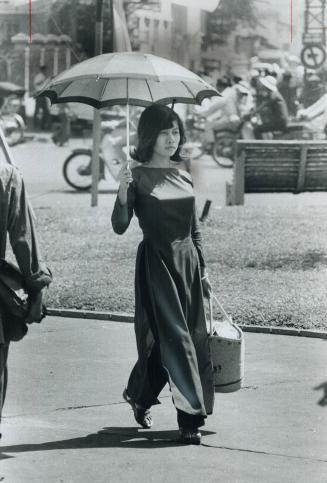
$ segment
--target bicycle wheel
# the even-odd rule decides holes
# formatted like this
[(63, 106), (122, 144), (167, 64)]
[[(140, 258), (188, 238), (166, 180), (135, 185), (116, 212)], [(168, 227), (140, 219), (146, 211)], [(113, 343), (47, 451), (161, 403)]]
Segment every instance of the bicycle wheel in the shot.
[(222, 131), (215, 134), (215, 140), (212, 153), (212, 156), (215, 162), (221, 167), (225, 168), (229, 168), (233, 167), (234, 161), (233, 162), (235, 150), (235, 134), (230, 131)]
[[(63, 176), (65, 180), (70, 186), (79, 191), (86, 191), (90, 189), (92, 184), (92, 172), (91, 167), (92, 155), (91, 150), (79, 150), (69, 155), (65, 161), (63, 167)], [(103, 160), (100, 155), (100, 166), (103, 165)]]

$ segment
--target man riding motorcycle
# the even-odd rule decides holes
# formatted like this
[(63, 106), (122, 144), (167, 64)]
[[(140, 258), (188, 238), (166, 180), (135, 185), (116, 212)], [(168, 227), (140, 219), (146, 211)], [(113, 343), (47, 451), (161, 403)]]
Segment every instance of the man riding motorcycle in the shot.
[(288, 112), (286, 103), (282, 96), (277, 89), (277, 80), (272, 76), (268, 76), (264, 77), (260, 77), (258, 81), (258, 89), (257, 87), (258, 96), (256, 112), (260, 117), (261, 123), (256, 125), (254, 128), (254, 134), (256, 139), (262, 139), (264, 133), (271, 133), (277, 131), (284, 133), (287, 129), (288, 119)]
[(206, 130), (216, 131), (225, 130), (235, 130), (238, 126), (243, 117), (249, 114), (253, 108), (254, 104), (253, 97), (249, 87), (246, 82), (241, 81), (227, 88), (223, 91), (223, 96), (214, 100), (209, 107), (200, 113), (207, 118)]

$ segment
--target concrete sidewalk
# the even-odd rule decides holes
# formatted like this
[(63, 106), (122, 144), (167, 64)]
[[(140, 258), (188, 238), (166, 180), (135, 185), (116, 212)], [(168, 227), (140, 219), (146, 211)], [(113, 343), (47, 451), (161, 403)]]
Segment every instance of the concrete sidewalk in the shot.
[(132, 324), (96, 320), (49, 317), (39, 326), (33, 325), (24, 341), (12, 344), (9, 359), (9, 383), (2, 427), (0, 481), (11, 483), (55, 483), (62, 482), (91, 483), (192, 482), (255, 483), (321, 483), (327, 481), (327, 394), (327, 340), (266, 334), (245, 333), (246, 347), (246, 377), (244, 388), (237, 393), (216, 395), (215, 411), (204, 428), (202, 446), (181, 446), (174, 441), (177, 436), (176, 416), (168, 388), (161, 393), (161, 405), (152, 408), (155, 424), (151, 430), (139, 429), (134, 421), (132, 412), (122, 398), (121, 394), (136, 356), (134, 333)]

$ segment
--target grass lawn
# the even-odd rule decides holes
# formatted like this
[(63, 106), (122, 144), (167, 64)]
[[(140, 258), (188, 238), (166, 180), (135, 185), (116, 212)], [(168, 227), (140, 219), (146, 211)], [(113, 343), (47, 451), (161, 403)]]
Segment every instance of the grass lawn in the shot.
[[(202, 225), (203, 240), (208, 269), (215, 293), (236, 322), (246, 324), (321, 329), (326, 329), (327, 297), (327, 227), (325, 205), (272, 206), (227, 207), (217, 210)], [(142, 235), (134, 218), (129, 229), (122, 237), (114, 234), (110, 222), (111, 209), (101, 205), (97, 208), (79, 207), (77, 212), (67, 205), (36, 209), (40, 242), (47, 261), (54, 274), (54, 281), (47, 294), (48, 307), (134, 312), (134, 266), (137, 247)]]

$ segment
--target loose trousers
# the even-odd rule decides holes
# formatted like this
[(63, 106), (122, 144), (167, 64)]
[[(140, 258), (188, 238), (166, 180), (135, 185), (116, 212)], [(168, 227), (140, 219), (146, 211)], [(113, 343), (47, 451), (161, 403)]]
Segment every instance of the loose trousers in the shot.
[(0, 423), (1, 421), (1, 417), (3, 405), (5, 400), (7, 385), (8, 375), (7, 362), (9, 346), (9, 342), (8, 344), (0, 344)]
[[(167, 372), (161, 363), (160, 351), (157, 343), (155, 343), (148, 360), (148, 384), (144, 388), (143, 394), (135, 402), (146, 408), (150, 408), (154, 401), (158, 396), (168, 381), (168, 376)], [(178, 426), (183, 428), (194, 429), (203, 426), (205, 418), (200, 415), (192, 415), (177, 409), (177, 418)], [(139, 371), (137, 362), (130, 375), (127, 388), (128, 395), (133, 399), (133, 387), (139, 387), (138, 378)]]

